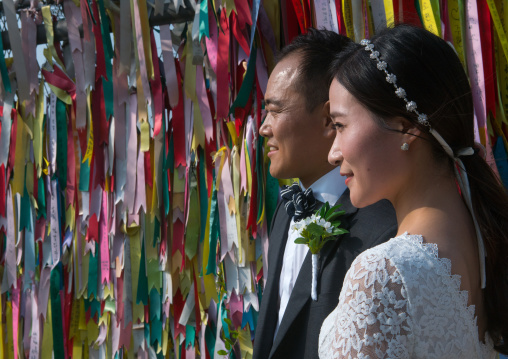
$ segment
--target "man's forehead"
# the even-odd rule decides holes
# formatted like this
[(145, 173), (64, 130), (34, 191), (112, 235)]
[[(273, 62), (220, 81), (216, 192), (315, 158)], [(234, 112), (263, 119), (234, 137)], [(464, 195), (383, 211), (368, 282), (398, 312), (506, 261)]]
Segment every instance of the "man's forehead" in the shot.
[(298, 85), (300, 72), (298, 57), (293, 56), (289, 56), (281, 60), (276, 66), (272, 72), (269, 79), (265, 99), (267, 100), (274, 98), (284, 97), (290, 93), (299, 93), (301, 92)]
[(272, 75), (277, 76), (285, 76), (287, 80), (295, 77), (299, 75), (300, 71), (302, 56), (301, 54), (290, 54), (279, 61), (272, 72)]

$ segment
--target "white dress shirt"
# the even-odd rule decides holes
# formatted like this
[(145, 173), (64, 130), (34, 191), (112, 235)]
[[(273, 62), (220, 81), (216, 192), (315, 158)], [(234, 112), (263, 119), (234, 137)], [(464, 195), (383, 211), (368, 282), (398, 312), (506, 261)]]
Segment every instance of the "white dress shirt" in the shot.
[[(295, 221), (292, 218), (288, 232), (288, 237), (285, 248), (281, 273), (279, 283), (279, 308), (277, 325), (274, 336), (276, 336), (290, 297), (299, 273), (309, 249), (307, 245), (295, 244), (294, 241), (298, 236), (296, 232), (291, 229)], [(345, 177), (340, 176), (340, 166), (336, 168), (324, 175), (310, 186), (313, 192), (315, 199), (323, 203), (327, 202), (332, 206), (335, 204), (347, 187), (345, 184)], [(302, 184), (302, 190), (305, 190)]]

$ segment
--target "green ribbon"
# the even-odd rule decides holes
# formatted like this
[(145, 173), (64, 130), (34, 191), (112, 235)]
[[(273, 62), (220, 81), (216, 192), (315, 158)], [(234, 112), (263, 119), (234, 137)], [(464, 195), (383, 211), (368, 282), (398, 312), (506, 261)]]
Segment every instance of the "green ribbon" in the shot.
[(155, 247), (156, 247), (157, 244), (160, 243), (160, 223), (157, 217), (154, 217), (154, 224), (153, 241), (152, 246)]
[(230, 109), (229, 114), (234, 114), (235, 109), (238, 107), (242, 108), (245, 107), (249, 99), (249, 97), (254, 87), (256, 63), (256, 53), (257, 51), (255, 47), (253, 47), (250, 55), (248, 63), (246, 72), (239, 91), (237, 96), (235, 100)]
[(217, 199), (217, 192), (215, 188), (215, 181), (213, 187), (211, 206), (210, 219), (209, 254), (207, 266), (206, 271), (206, 275), (211, 274), (216, 275), (216, 268), (217, 270), (216, 261), (217, 254), (216, 256), (217, 241), (220, 235), (219, 228), (219, 215)]
[(91, 251), (89, 254), (89, 266), (88, 283), (87, 294), (89, 299), (93, 298), (97, 298), (98, 292), (98, 269), (99, 247), (96, 241), (95, 244), (95, 255), (93, 255)]
[(191, 344), (193, 348), (196, 336), (196, 329), (194, 325), (186, 325), (186, 329), (185, 346), (187, 347)]
[(138, 286), (136, 296), (136, 304), (143, 303), (143, 305), (148, 305), (148, 282), (146, 274), (146, 265), (145, 244), (145, 240), (142, 241), (140, 264), (138, 279)]
[[(185, 242), (185, 253), (188, 258), (192, 260), (196, 254), (198, 249), (198, 244), (200, 233), (200, 216), (198, 192), (196, 187), (191, 185), (189, 204), (189, 212), (188, 221), (186, 229)], [(202, 231), (204, 231), (204, 227), (202, 227)]]
[(208, 352), (210, 353), (214, 353), (215, 352), (216, 334), (215, 336), (216, 330), (213, 321), (209, 321), (207, 327), (206, 325), (205, 333), (205, 337), (206, 347), (208, 348)]
[(421, 12), (420, 3), (419, 5), (419, 0), (414, 0), (414, 5), (420, 20), (421, 25), (422, 24), (424, 23), (423, 20)]
[(173, 135), (171, 135), (169, 142), (168, 148), (168, 152), (165, 164), (165, 169), (167, 170), (168, 168), (172, 174), (174, 171), (174, 146)]
[(37, 215), (37, 219), (39, 219), (43, 216), (45, 220), (47, 215), (46, 210), (46, 206), (45, 195), (44, 184), (43, 175), (40, 175), (42, 176), (38, 178), (38, 183), (37, 204), (38, 208)]
[(150, 344), (156, 347), (157, 340), (162, 347), (162, 332), (161, 311), (161, 296), (154, 287), (150, 292)]
[(51, 271), (50, 280), (51, 311), (52, 319), (53, 341), (53, 352), (55, 358), (65, 358), (64, 346), (64, 342), (62, 310), (60, 295), (60, 291), (62, 287), (62, 266), (59, 262), (56, 267)]
[(86, 162), (80, 164), (80, 174), (78, 190), (84, 192), (88, 192), (89, 190), (90, 171), (90, 167), (89, 160), (84, 161)]
[(265, 191), (265, 211), (267, 224), (271, 223), (277, 204), (279, 189), (279, 185), (278, 180), (271, 176), (269, 169), (270, 169), (270, 163), (267, 168)]
[(262, 182), (263, 184), (263, 154), (262, 150), (264, 146), (264, 142), (265, 138), (259, 135), (256, 151), (256, 171), (258, 187), (258, 209), (257, 220), (258, 222), (262, 214), (263, 206), (263, 200), (264, 198)]
[(200, 41), (203, 35), (204, 35), (208, 38), (210, 38), (209, 31), (208, 8), (208, 0), (202, 0), (200, 6), (200, 12), (199, 33), (199, 39)]
[[(30, 288), (33, 282), (32, 280), (31, 273), (35, 274), (36, 270), (35, 244), (34, 239), (34, 232), (30, 229), (25, 231), (24, 246), (24, 271), (23, 290), (25, 291)], [(28, 200), (28, 209), (26, 213), (21, 215), (23, 219), (25, 215), (28, 219), (28, 223), (31, 228), (30, 221), (32, 215), (31, 208)], [(26, 192), (26, 185), (25, 187), (25, 194)]]
[(204, 152), (203, 149), (198, 149), (199, 153), (199, 198), (200, 202), (199, 206), (200, 210), (200, 225), (201, 229), (200, 236), (200, 243), (204, 241), (208, 207), (208, 194), (206, 186), (206, 164), (204, 156)]
[[(30, 211), (30, 201), (26, 186), (26, 179), (25, 181), (23, 195), (21, 198), (20, 209), (19, 228), (19, 232), (21, 232), (24, 228), (28, 231), (32, 231), (31, 223), (30, 220), (31, 216)], [(42, 192), (45, 188), (41, 188)], [(33, 179), (28, 179), (31, 180)]]
[(8, 72), (5, 60), (3, 48), (3, 43), (1, 33), (0, 35), (0, 71), (4, 88), (7, 92), (11, 93), (12, 92), (11, 87), (10, 78), (9, 80)]

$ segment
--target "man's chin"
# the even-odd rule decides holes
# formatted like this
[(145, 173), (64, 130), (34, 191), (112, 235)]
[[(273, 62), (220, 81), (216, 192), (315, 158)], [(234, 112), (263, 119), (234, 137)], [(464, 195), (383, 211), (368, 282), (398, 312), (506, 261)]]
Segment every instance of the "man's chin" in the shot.
[(270, 174), (273, 178), (280, 179), (286, 179), (291, 177), (286, 177), (283, 171), (276, 167), (278, 166), (273, 166), (273, 163), (271, 163), (270, 168)]

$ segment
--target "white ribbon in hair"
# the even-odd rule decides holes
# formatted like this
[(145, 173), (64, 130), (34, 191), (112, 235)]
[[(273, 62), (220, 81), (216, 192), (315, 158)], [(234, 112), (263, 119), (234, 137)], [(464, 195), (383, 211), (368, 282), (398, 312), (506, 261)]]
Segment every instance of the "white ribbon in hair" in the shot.
[(474, 154), (474, 149), (471, 147), (464, 148), (458, 151), (456, 156), (450, 147), (437, 131), (432, 128), (428, 131), (432, 134), (441, 145), (445, 151), (455, 162), (454, 169), (455, 175), (467, 207), (471, 214), (474, 223), (478, 244), (480, 268), (481, 282), (481, 288), (484, 289), (486, 285), (486, 275), (485, 258), (486, 256), (484, 244), (481, 232), (473, 209), (470, 188), (467, 174), (463, 163), (459, 157), (462, 156), (469, 156)]

